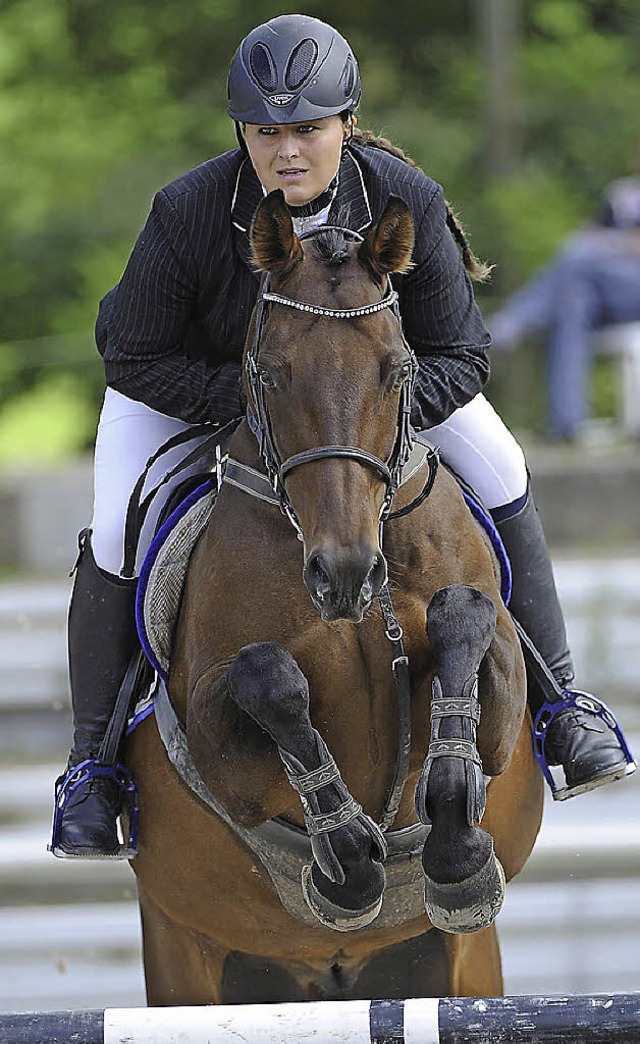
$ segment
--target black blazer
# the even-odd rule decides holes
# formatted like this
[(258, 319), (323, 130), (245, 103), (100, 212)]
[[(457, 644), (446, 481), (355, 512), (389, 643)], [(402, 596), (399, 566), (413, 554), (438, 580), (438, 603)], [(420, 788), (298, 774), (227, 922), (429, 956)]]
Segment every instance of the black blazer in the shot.
[[(239, 148), (203, 163), (157, 193), (148, 220), (137, 241), (120, 282), (101, 301), (96, 328), (97, 346), (104, 359), (107, 383), (125, 395), (166, 414), (191, 422), (223, 422), (241, 413), (240, 396), (241, 359), (249, 321), (259, 286), (259, 276), (250, 266), (249, 226), (263, 192), (249, 159)], [(425, 174), (383, 150), (371, 146), (351, 145), (343, 152), (338, 189), (329, 217), (362, 233), (379, 218), (391, 192), (404, 198), (412, 210), (417, 233), (411, 273), (392, 277), (399, 294), (405, 334), (420, 362), (412, 420), (417, 429), (438, 424), (480, 392), (489, 374), (487, 351), (491, 341), (474, 299), (471, 284), (446, 223), (442, 189)]]

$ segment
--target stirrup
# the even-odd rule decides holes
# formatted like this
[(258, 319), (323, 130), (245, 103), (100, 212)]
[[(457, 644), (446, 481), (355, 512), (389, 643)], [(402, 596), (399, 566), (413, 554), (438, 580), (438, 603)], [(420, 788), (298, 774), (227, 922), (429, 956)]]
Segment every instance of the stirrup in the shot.
[[(553, 800), (562, 801), (619, 779), (631, 774), (636, 770), (637, 764), (614, 713), (605, 703), (591, 694), (580, 690), (565, 689), (561, 698), (552, 702), (546, 701), (542, 704), (535, 717), (532, 737), (534, 754), (551, 791)], [(547, 729), (554, 718), (560, 713), (571, 708), (583, 710), (604, 721), (614, 734), (619, 744), (624, 760), (619, 766), (593, 779), (570, 787), (558, 784), (548, 765), (545, 747)]]
[(106, 778), (112, 780), (119, 789), (123, 802), (126, 806), (129, 823), (129, 837), (127, 843), (123, 843), (114, 852), (101, 858), (122, 859), (133, 859), (137, 854), (137, 848), (140, 807), (137, 788), (133, 776), (122, 763), (105, 764), (94, 758), (88, 758), (68, 770), (66, 774), (57, 781), (51, 841), (46, 849), (59, 858), (81, 858), (72, 856), (59, 847), (61, 825), (66, 807), (76, 789), (89, 783), (95, 778)]

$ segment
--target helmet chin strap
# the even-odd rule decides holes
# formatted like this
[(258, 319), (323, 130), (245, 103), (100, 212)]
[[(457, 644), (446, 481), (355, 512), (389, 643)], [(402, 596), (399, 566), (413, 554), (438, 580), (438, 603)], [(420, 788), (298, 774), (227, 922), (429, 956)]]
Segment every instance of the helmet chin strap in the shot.
[(244, 136), (243, 127), (244, 125), (239, 121), (234, 121), (235, 132), (238, 143), (243, 152), (248, 155), (248, 151), (245, 140)]

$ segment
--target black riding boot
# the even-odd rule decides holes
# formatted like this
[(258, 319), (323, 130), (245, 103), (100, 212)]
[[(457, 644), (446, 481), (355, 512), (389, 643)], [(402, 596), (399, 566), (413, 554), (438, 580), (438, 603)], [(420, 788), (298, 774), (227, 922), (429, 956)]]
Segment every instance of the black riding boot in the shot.
[[(60, 857), (88, 857), (121, 858), (127, 856), (118, 839), (117, 820), (123, 805), (124, 786), (114, 766), (103, 766), (98, 757), (114, 709), (119, 688), (138, 645), (135, 623), (135, 605), (136, 581), (122, 580), (102, 571), (96, 564), (91, 547), (90, 530), (85, 530), (80, 537), (80, 548), (68, 618), (68, 654), (74, 730), (74, 738), (66, 772), (57, 782), (56, 799), (57, 808), (51, 850)], [(70, 771), (78, 767), (78, 776), (69, 776)], [(65, 779), (64, 795), (61, 801), (61, 786)]]
[(588, 694), (572, 688), (574, 669), (544, 533), (531, 493), (528, 492), (524, 505), (513, 517), (495, 521), (511, 561), (513, 577), (510, 611), (532, 641), (556, 681), (560, 691), (555, 694), (542, 692), (532, 673), (528, 669), (528, 700), (534, 719), (544, 707), (541, 718), (544, 729), (543, 756), (548, 764), (563, 766), (566, 787), (557, 789), (549, 772), (545, 772), (555, 799), (561, 800), (605, 784), (632, 772), (635, 766), (623, 736), (613, 716), (601, 702)]

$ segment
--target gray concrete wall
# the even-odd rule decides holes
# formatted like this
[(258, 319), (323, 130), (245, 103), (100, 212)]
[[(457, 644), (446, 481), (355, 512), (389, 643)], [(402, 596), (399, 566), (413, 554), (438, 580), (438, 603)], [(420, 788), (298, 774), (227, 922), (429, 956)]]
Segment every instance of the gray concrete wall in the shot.
[[(552, 549), (567, 552), (603, 551), (640, 546), (640, 452), (633, 446), (624, 450), (590, 453), (575, 449), (529, 452), (528, 457), (537, 501)], [(66, 575), (75, 559), (77, 532), (90, 523), (92, 511), (92, 468), (90, 458), (76, 460), (56, 470), (0, 475), (0, 569), (49, 577)]]
[(528, 457), (536, 501), (545, 525), (550, 546), (567, 551), (592, 551), (603, 552), (625, 548), (640, 548), (640, 446), (632, 444), (622, 448), (611, 447), (597, 453), (573, 448), (566, 451), (530, 452)]
[(89, 458), (74, 461), (54, 470), (16, 474), (0, 474), (0, 569), (46, 576), (65, 576), (75, 561), (78, 531), (90, 524), (92, 512), (92, 463)]

